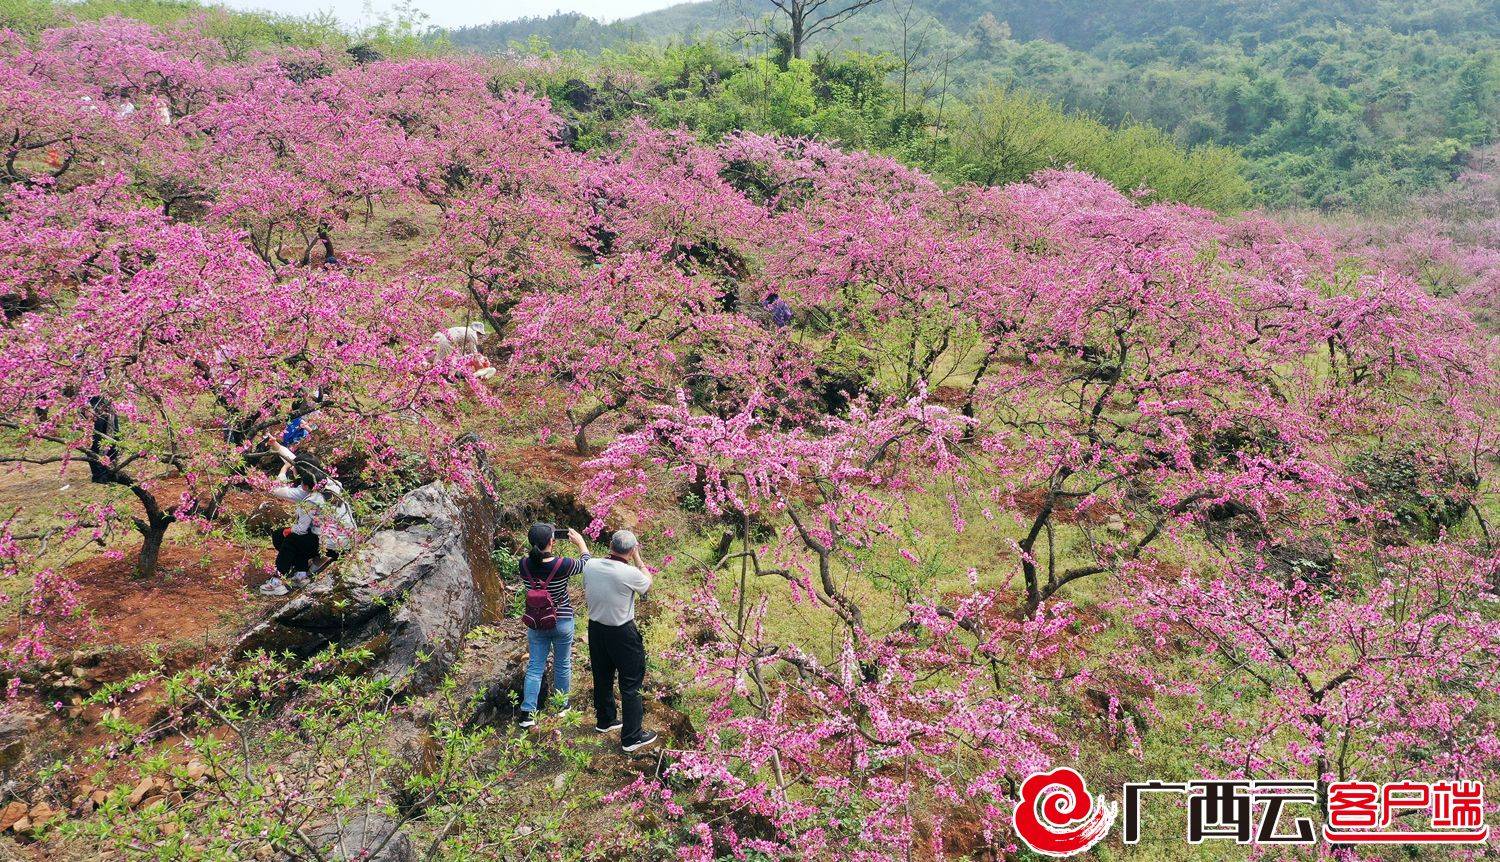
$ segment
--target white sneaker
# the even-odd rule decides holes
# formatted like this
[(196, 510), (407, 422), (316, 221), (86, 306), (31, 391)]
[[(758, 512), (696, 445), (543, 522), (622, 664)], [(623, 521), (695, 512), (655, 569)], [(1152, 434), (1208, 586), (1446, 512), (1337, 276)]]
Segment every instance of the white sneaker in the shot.
[(300, 588), (305, 587), (310, 579), (309, 573), (304, 571), (300, 571), (292, 574), (291, 579), (293, 586)]
[(522, 717), (519, 723), (519, 727), (524, 728), (529, 728), (535, 726), (535, 714), (528, 712), (526, 713), (522, 713)]
[(274, 577), (264, 583), (259, 588), (259, 592), (264, 595), (271, 596), (285, 596), (289, 592), (287, 586), (278, 578)]

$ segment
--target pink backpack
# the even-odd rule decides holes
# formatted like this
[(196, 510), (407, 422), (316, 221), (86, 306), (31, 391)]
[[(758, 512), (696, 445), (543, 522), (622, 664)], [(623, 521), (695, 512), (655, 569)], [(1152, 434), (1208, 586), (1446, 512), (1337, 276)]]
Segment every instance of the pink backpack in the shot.
[(530, 629), (541, 631), (549, 631), (555, 629), (557, 624), (557, 609), (549, 589), (550, 584), (563, 562), (563, 558), (557, 557), (553, 561), (545, 581), (535, 582), (528, 575), (529, 559), (523, 559), (520, 566), (520, 574), (527, 587), (525, 598), (525, 609), (522, 616), (523, 623)]

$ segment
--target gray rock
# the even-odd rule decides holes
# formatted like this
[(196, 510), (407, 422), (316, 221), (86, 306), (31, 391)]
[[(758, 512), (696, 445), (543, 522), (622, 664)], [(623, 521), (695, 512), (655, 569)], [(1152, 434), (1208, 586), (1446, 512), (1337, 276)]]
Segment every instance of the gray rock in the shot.
[(387, 516), (390, 526), (373, 534), (349, 563), (326, 572), (242, 638), (233, 654), (239, 656), (256, 649), (292, 652), (305, 658), (331, 644), (368, 649), (375, 655), (369, 671), (387, 676), (397, 692), (415, 694), (430, 689), (454, 661), (466, 632), (497, 610), (504, 591), (488, 554), (495, 530), (494, 506), (488, 501), (462, 498), (446, 485), (435, 483), (417, 488), (400, 499)]
[(28, 748), (28, 737), (39, 725), (38, 717), (30, 714), (15, 712), (0, 713), (0, 774), (8, 774), (26, 755)]
[(372, 584), (396, 584), (404, 597), (383, 630), (389, 636), (388, 649), (372, 670), (387, 676), (406, 689), (428, 690), (452, 664), (467, 632), (480, 622), (482, 607), (476, 569), (484, 568), (490, 577), (496, 577), (486, 551), (481, 561), (471, 559), (463, 539), (467, 527), (459, 502), (435, 485), (421, 487), (401, 500), (395, 508), (395, 524), (405, 528), (380, 532), (362, 552), (360, 569)]
[[(515, 714), (520, 704), (528, 661), (528, 649), (524, 626), (516, 619), (505, 619), (470, 637), (465, 645), (462, 659), (454, 672), (457, 694), (463, 702), (475, 705), (468, 723), (471, 727), (498, 722)], [(551, 690), (550, 668), (543, 682), (542, 698), (548, 697)], [(578, 657), (575, 652), (575, 678)], [(575, 643), (575, 651), (582, 645)]]
[(417, 855), (410, 838), (400, 831), (396, 822), (379, 812), (358, 812), (341, 822), (330, 822), (312, 830), (309, 836), (319, 848), (328, 850), (328, 858), (335, 860), (358, 860), (362, 862), (415, 862)]

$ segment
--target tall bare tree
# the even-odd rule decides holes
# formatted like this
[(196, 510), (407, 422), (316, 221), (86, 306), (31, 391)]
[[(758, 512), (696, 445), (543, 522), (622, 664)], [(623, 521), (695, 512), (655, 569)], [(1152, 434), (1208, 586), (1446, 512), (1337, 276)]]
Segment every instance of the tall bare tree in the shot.
[(915, 8), (915, 0), (908, 0), (898, 16), (901, 29), (901, 110), (904, 114), (908, 108), (908, 94), (911, 75), (917, 71), (917, 60), (924, 53), (931, 30), (928, 20), (918, 20), (919, 11)]
[(769, 0), (777, 14), (786, 19), (792, 57), (802, 59), (805, 44), (815, 35), (828, 32), (867, 8), (878, 4), (882, 0)]

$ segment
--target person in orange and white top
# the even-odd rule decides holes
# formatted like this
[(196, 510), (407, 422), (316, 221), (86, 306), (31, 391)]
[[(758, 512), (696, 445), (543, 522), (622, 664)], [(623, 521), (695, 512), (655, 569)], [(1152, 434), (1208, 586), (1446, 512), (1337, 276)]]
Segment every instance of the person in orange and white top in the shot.
[(485, 334), (484, 323), (476, 321), (465, 325), (451, 327), (434, 334), (431, 340), (435, 347), (436, 361), (441, 364), (455, 353), (465, 358), (461, 361), (478, 379), (485, 380), (497, 373), (480, 351), (480, 340)]

